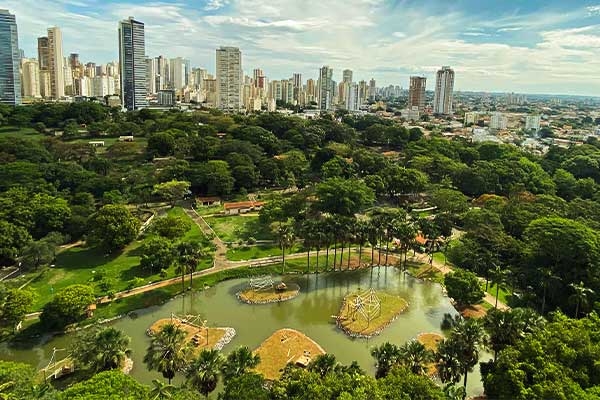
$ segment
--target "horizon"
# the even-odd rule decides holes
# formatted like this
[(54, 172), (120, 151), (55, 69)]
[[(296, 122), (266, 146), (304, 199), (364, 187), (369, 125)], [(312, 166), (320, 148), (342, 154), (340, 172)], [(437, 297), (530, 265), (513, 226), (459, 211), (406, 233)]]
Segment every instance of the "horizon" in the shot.
[(221, 0), (148, 2), (136, 0), (100, 3), (95, 0), (7, 0), (3, 7), (16, 16), (19, 33), (19, 45), (28, 58), (37, 58), (37, 38), (46, 35), (47, 27), (56, 26), (62, 29), (64, 56), (77, 52), (82, 62), (104, 63), (118, 59), (117, 22), (132, 16), (146, 25), (146, 56), (184, 57), (190, 60), (192, 66), (204, 68), (214, 74), (215, 50), (220, 46), (236, 46), (242, 51), (242, 66), (246, 75), (252, 76), (252, 69), (261, 68), (270, 80), (291, 77), (294, 72), (301, 72), (303, 80), (318, 77), (318, 68), (326, 64), (334, 69), (334, 80), (341, 81), (342, 69), (352, 69), (354, 81), (375, 79), (378, 87), (393, 85), (407, 89), (410, 75), (425, 75), (429, 91), (434, 88), (435, 70), (449, 64), (456, 72), (455, 91), (596, 97), (600, 96), (600, 82), (596, 75), (600, 67), (597, 52), (600, 48), (600, 4), (592, 1), (575, 1), (568, 4), (557, 1), (507, 1), (500, 4), (481, 4), (473, 0), (464, 0), (449, 4), (436, 0), (421, 2), (402, 0), (378, 2), (374, 0), (354, 0), (350, 6), (338, 0), (323, 4), (311, 0), (304, 5), (290, 0), (282, 0), (278, 6), (244, 0)]

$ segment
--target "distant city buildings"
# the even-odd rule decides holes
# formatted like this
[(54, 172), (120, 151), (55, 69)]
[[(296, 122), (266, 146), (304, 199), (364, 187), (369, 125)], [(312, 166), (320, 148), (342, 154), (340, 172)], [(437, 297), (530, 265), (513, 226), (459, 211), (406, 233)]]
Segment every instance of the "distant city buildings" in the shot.
[(20, 52), (18, 42), (18, 33), (15, 15), (9, 13), (8, 10), (0, 10), (0, 103), (15, 105), (21, 104), (21, 89), (20, 66)]
[(449, 115), (453, 113), (452, 103), (453, 101), (453, 92), (455, 73), (449, 66), (445, 66), (436, 72), (436, 85), (435, 89), (433, 110), (434, 114)]
[(220, 47), (216, 52), (216, 73), (217, 107), (225, 111), (239, 111), (242, 106), (241, 86), (243, 74), (242, 69), (242, 54), (238, 47)]
[(541, 118), (539, 115), (527, 115), (525, 118), (525, 130), (528, 131), (535, 131), (536, 133), (540, 130), (540, 126)]
[(426, 77), (415, 76), (411, 76), (410, 81), (408, 103), (408, 108), (411, 109), (414, 107), (417, 107), (419, 111), (423, 111), (425, 107)]
[(507, 116), (503, 113), (499, 112), (493, 112), (491, 115), (490, 121), (490, 125), (489, 125), (491, 130), (503, 130), (507, 129), (508, 124), (508, 120)]
[(318, 98), (317, 102), (318, 104), (318, 108), (322, 110), (331, 110), (333, 105), (334, 90), (333, 73), (333, 69), (328, 66), (322, 66), (319, 71), (318, 87), (317, 92)]
[(119, 55), (121, 96), (123, 107), (128, 110), (134, 110), (148, 106), (147, 93), (147, 85), (146, 78), (147, 66), (145, 54), (145, 32), (143, 23), (131, 17), (129, 19), (121, 21), (118, 28), (119, 38)]

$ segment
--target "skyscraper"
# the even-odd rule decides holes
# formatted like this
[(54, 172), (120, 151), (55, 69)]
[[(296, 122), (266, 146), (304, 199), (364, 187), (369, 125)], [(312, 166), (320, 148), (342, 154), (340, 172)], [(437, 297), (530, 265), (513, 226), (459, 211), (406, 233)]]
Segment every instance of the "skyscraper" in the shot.
[(328, 66), (322, 66), (319, 71), (319, 76), (317, 93), (318, 99), (318, 105), (321, 110), (328, 110), (332, 109), (333, 100), (334, 94), (334, 84), (332, 79), (333, 73), (333, 69)]
[(242, 105), (241, 89), (242, 79), (242, 56), (238, 47), (221, 47), (215, 51), (216, 53), (217, 107), (223, 110), (230, 111), (239, 111)]
[(352, 83), (353, 75), (353, 74), (352, 70), (346, 69), (344, 70), (343, 71), (343, 82)]
[(65, 96), (64, 62), (63, 49), (62, 34), (60, 28), (56, 27), (52, 27), (47, 29), (48, 39), (48, 68), (50, 76), (50, 96), (54, 99), (59, 99)]
[(434, 106), (433, 108), (434, 114), (441, 114), (445, 115), (452, 114), (453, 110), (452, 109), (453, 91), (454, 79), (455, 75), (453, 70), (448, 66), (443, 66), (442, 69), (438, 70), (436, 76), (436, 85), (434, 99)]
[(35, 98), (40, 97), (40, 75), (39, 66), (37, 60), (33, 59), (21, 59), (22, 79), (22, 93), (24, 97), (31, 97)]
[(417, 76), (410, 76), (410, 81), (408, 103), (408, 108), (412, 110), (412, 107), (418, 107), (419, 111), (423, 111), (425, 106), (425, 98), (426, 82), (426, 78)]
[(147, 90), (147, 94), (157, 94), (157, 88), (157, 60), (154, 58), (146, 58), (147, 70), (146, 82)]
[(40, 71), (48, 71), (49, 67), (49, 48), (48, 37), (38, 37), (38, 59), (39, 67)]
[(189, 81), (188, 75), (189, 69), (189, 61), (181, 57), (177, 57), (170, 60), (169, 67), (170, 65), (170, 74), (172, 87), (176, 92), (179, 91), (187, 85)]
[(0, 103), (16, 105), (21, 103), (21, 93), (20, 62), (20, 53), (18, 45), (18, 35), (15, 15), (9, 13), (8, 10), (0, 10)]
[(372, 78), (369, 83), (369, 92), (368, 94), (369, 100), (374, 100), (376, 95), (376, 83), (375, 79)]
[(128, 19), (121, 21), (118, 28), (119, 38), (119, 53), (121, 100), (124, 108), (128, 110), (133, 110), (149, 106), (148, 105), (147, 97), (146, 78), (145, 42), (144, 23), (137, 21), (132, 17)]

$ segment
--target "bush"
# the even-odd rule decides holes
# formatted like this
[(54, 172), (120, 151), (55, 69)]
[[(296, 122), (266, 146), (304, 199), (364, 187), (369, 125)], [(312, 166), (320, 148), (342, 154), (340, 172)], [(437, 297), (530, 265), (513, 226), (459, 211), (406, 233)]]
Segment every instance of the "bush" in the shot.
[(448, 295), (456, 301), (459, 306), (465, 306), (478, 303), (481, 301), (484, 296), (484, 291), (481, 289), (479, 281), (476, 275), (471, 272), (459, 270), (445, 276), (444, 281)]

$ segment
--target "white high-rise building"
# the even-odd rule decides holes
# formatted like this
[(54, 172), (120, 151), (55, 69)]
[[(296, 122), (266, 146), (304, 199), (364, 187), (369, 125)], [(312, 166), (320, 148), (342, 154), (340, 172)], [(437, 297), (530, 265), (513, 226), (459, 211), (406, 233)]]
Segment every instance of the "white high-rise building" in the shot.
[(157, 92), (156, 80), (157, 76), (157, 62), (155, 58), (146, 58), (147, 69), (147, 73), (146, 82), (148, 94), (156, 94)]
[(93, 97), (101, 98), (105, 96), (112, 95), (116, 93), (115, 88), (115, 82), (114, 78), (104, 75), (102, 76), (97, 76), (92, 79), (92, 88), (91, 92)]
[(508, 120), (507, 116), (503, 113), (499, 112), (494, 112), (491, 114), (490, 123), (490, 129), (495, 130), (502, 130), (506, 129), (508, 124)]
[(537, 115), (527, 115), (525, 118), (525, 130), (529, 131), (533, 130), (537, 133), (540, 129), (541, 116)]
[(146, 81), (145, 32), (143, 23), (131, 17), (129, 19), (121, 21), (118, 28), (119, 36), (119, 54), (120, 76), (121, 81), (120, 85), (123, 107), (128, 110), (134, 110), (146, 107), (148, 106)]
[(63, 69), (64, 83), (65, 91), (65, 95), (72, 95), (74, 94), (73, 89), (73, 72), (69, 64), (65, 62), (64, 65)]
[(76, 89), (78, 94), (81, 96), (90, 97), (92, 97), (92, 79), (94, 79), (95, 78), (90, 79), (88, 76), (84, 76), (77, 80), (78, 88)]
[(333, 106), (334, 88), (334, 84), (332, 79), (333, 73), (333, 69), (328, 66), (322, 66), (319, 71), (319, 75), (317, 92), (318, 100), (317, 100), (319, 108), (322, 110), (331, 110)]
[(21, 65), (22, 73), (22, 91), (23, 97), (27, 97), (38, 98), (41, 96), (40, 87), (40, 74), (38, 61), (35, 59), (22, 59)]
[(220, 47), (216, 52), (217, 107), (226, 111), (239, 111), (242, 106), (242, 98), (241, 94), (242, 86), (242, 54), (238, 47)]
[(434, 114), (450, 115), (453, 111), (452, 107), (453, 97), (453, 90), (455, 74), (453, 70), (448, 66), (443, 66), (442, 69), (438, 70), (436, 76), (436, 85), (434, 99), (434, 104), (433, 108)]
[(477, 112), (466, 112), (464, 116), (464, 125), (474, 124), (478, 122), (479, 113)]
[(170, 79), (173, 90), (179, 91), (188, 85), (189, 79), (188, 75), (189, 69), (189, 61), (180, 57), (170, 59), (169, 65), (170, 69)]
[(63, 48), (62, 34), (60, 28), (56, 27), (52, 27), (47, 29), (48, 39), (48, 68), (50, 76), (51, 97), (54, 99), (59, 99), (65, 96), (65, 80)]
[(345, 108), (349, 111), (359, 111), (362, 101), (360, 94), (360, 87), (358, 83), (353, 83), (347, 84), (348, 90), (345, 96), (346, 100)]

